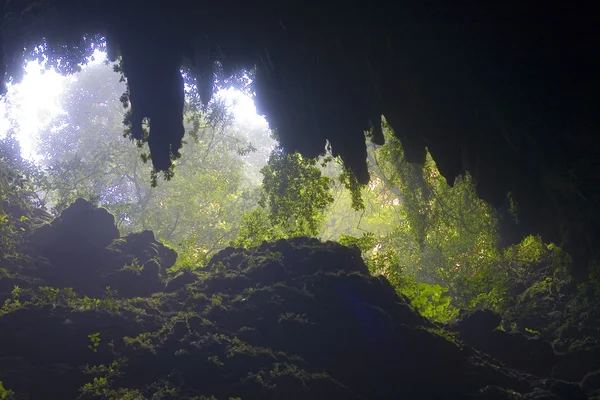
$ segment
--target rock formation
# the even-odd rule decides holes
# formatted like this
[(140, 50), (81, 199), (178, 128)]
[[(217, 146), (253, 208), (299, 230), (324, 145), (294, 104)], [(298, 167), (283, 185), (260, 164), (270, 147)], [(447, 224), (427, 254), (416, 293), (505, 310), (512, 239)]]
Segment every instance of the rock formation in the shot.
[(249, 249), (228, 247), (214, 256), (208, 265), (170, 275), (165, 271), (175, 262), (176, 254), (155, 240), (151, 231), (120, 237), (110, 214), (79, 199), (52, 222), (38, 229), (30, 238), (32, 259), (47, 260), (37, 265), (36, 280), (20, 289), (1, 293), (4, 304), (0, 317), (0, 381), (20, 399), (130, 398), (195, 399), (203, 398), (286, 399), (583, 399), (599, 390), (597, 374), (558, 374), (567, 381), (552, 378), (546, 367), (554, 362), (554, 352), (541, 341), (494, 330), (501, 322), (499, 316), (483, 311), (470, 314), (454, 325), (455, 335), (420, 316), (383, 276), (371, 276), (356, 249), (314, 239), (300, 238), (281, 240)]

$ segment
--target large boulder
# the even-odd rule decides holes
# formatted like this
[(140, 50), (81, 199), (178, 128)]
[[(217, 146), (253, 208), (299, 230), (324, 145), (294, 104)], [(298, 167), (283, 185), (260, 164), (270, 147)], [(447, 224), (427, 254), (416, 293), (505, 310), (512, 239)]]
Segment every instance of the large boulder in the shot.
[(600, 346), (596, 342), (583, 342), (573, 343), (567, 353), (559, 355), (553, 371), (553, 376), (557, 378), (572, 381), (579, 381), (583, 379), (587, 373), (600, 369)]
[(113, 216), (106, 209), (97, 207), (83, 199), (78, 199), (51, 222), (36, 229), (29, 237), (29, 242), (36, 254), (47, 262), (39, 267), (39, 275), (49, 286), (60, 287), (71, 287), (79, 293), (94, 297), (101, 297), (108, 286), (121, 296), (128, 297), (147, 296), (163, 289), (166, 276), (166, 270), (174, 264), (177, 256), (176, 252), (157, 241), (151, 231), (130, 234), (121, 238)]
[(581, 384), (582, 389), (591, 396), (596, 396), (600, 397), (600, 369), (589, 373), (582, 379)]
[(156, 239), (152, 231), (147, 230), (137, 233), (133, 233), (114, 241), (109, 247), (114, 257), (111, 266), (101, 273), (102, 282), (116, 290), (121, 296), (126, 297), (148, 296), (164, 289), (168, 269), (176, 263), (177, 253), (172, 249), (167, 247)]
[(490, 310), (485, 309), (483, 310), (476, 310), (472, 312), (467, 312), (462, 315), (461, 318), (456, 321), (451, 325), (451, 329), (461, 333), (464, 337), (468, 338), (491, 334), (502, 322), (502, 316), (499, 314)]
[(109, 245), (112, 241), (120, 236), (119, 231), (115, 224), (114, 216), (105, 209), (96, 207), (88, 201), (79, 198), (62, 212), (60, 216), (55, 219), (50, 223), (39, 228), (32, 234), (30, 240), (32, 245), (49, 252), (60, 253), (82, 253), (92, 248), (103, 248)]
[(529, 337), (519, 332), (513, 333), (506, 332), (498, 328), (502, 320), (500, 315), (489, 310), (478, 310), (467, 314), (450, 326), (452, 329), (459, 333), (461, 338), (477, 349), (485, 352), (508, 366), (532, 373), (541, 376), (550, 376), (555, 362), (555, 355), (550, 343), (538, 337)]
[[(453, 336), (419, 315), (394, 289), (384, 277), (371, 276), (356, 250), (328, 242), (322, 243), (313, 239), (299, 238), (264, 244), (252, 249), (229, 248), (216, 255), (206, 269), (185, 272), (170, 282), (168, 289), (145, 298), (116, 299), (93, 310), (72, 309), (68, 306), (47, 307), (31, 305), (0, 317), (0, 378), (6, 387), (15, 391), (21, 398), (76, 398), (84, 384), (104, 374), (113, 374), (107, 384), (122, 398), (136, 390), (140, 398), (191, 398), (283, 399), (475, 399), (480, 394), (532, 393), (533, 389), (547, 390), (526, 374), (504, 368), (494, 360), (455, 340)], [(153, 276), (161, 267), (150, 263), (157, 258), (172, 262), (171, 254), (160, 247), (150, 233), (142, 233), (115, 240), (108, 248), (110, 272), (122, 271), (120, 264), (133, 262), (135, 255), (141, 275), (147, 267)], [(111, 365), (110, 370), (96, 369), (95, 375), (85, 376), (80, 370), (88, 360), (90, 365)], [(35, 344), (36, 336), (33, 326), (39, 326), (44, 336)], [(149, 284), (141, 279), (137, 286)]]

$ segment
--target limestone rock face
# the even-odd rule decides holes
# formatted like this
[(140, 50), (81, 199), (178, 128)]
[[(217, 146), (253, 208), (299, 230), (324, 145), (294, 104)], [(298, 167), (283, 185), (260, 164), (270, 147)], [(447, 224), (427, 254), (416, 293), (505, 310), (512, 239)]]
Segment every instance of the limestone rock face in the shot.
[(115, 224), (114, 217), (105, 208), (98, 208), (86, 200), (79, 198), (70, 206), (64, 210), (60, 216), (50, 223), (39, 228), (32, 234), (31, 243), (35, 246), (49, 252), (60, 253), (69, 253), (84, 252), (92, 248), (104, 248), (120, 236), (119, 231)]
[(175, 264), (177, 257), (177, 253), (156, 240), (152, 231), (133, 233), (115, 241), (109, 246), (115, 258), (111, 259), (112, 265), (107, 271), (102, 273), (102, 277), (108, 286), (115, 289), (121, 295), (127, 297), (147, 296), (163, 290), (167, 269)]
[(123, 296), (129, 297), (144, 296), (160, 290), (164, 287), (163, 280), (166, 276), (166, 270), (174, 264), (177, 256), (175, 251), (166, 247), (156, 239), (151, 231), (137, 232), (121, 238), (113, 216), (106, 209), (97, 207), (80, 197), (49, 224), (42, 225), (30, 235), (29, 242), (37, 254), (49, 262), (40, 269), (41, 276), (49, 286), (77, 288), (80, 293), (91, 296), (100, 296), (109, 286)]
[[(31, 258), (43, 259), (36, 269), (27, 270), (31, 283), (15, 299), (8, 286), (0, 298), (8, 301), (0, 312), (0, 381), (20, 399), (79, 399), (86, 384), (102, 384), (113, 393), (105, 398), (191, 399), (196, 398), (290, 400), (439, 399), (584, 399), (599, 387), (595, 374), (584, 378), (585, 392), (578, 383), (543, 378), (554, 354), (548, 343), (496, 330), (501, 318), (490, 311), (478, 311), (464, 317), (455, 327), (464, 343), (417, 313), (383, 276), (372, 276), (357, 250), (336, 243), (307, 238), (280, 240), (248, 249), (229, 247), (216, 254), (207, 265), (173, 275), (166, 270), (176, 262), (177, 253), (158, 242), (150, 230), (120, 237), (111, 214), (80, 199), (55, 220), (30, 234)], [(85, 365), (97, 366), (91, 375), (85, 373)]]
[(477, 349), (485, 352), (508, 366), (541, 376), (547, 377), (551, 375), (555, 359), (554, 352), (550, 343), (538, 337), (528, 337), (521, 333), (510, 333), (497, 329), (502, 321), (502, 316), (490, 310), (478, 310), (467, 314), (450, 326), (451, 329), (459, 333), (461, 338)]

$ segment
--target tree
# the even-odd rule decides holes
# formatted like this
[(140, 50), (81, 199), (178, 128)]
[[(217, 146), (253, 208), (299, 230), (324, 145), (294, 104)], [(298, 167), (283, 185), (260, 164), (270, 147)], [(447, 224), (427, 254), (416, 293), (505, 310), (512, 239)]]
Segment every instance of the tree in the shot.
[(244, 164), (244, 182), (247, 187), (256, 187), (260, 185), (262, 181), (262, 175), (260, 170), (268, 161), (272, 152), (277, 146), (277, 141), (273, 139), (271, 131), (265, 126), (252, 125), (247, 122), (242, 123), (235, 121), (231, 129), (231, 133), (237, 137), (243, 138), (245, 145), (239, 147), (239, 153)]
[[(343, 188), (338, 177), (333, 206), (328, 210), (328, 221), (322, 235), (329, 239), (339, 239), (342, 243), (357, 245), (361, 250), (366, 263), (372, 273), (385, 275), (398, 291), (408, 296), (423, 315), (443, 320), (453, 316), (452, 306), (462, 308), (486, 307), (501, 311), (514, 299), (513, 292), (516, 282), (534, 283), (539, 274), (535, 265), (545, 262), (555, 271), (564, 270), (564, 258), (559, 247), (542, 243), (540, 238), (527, 238), (517, 245), (505, 249), (500, 246), (497, 211), (477, 196), (473, 179), (468, 175), (458, 177), (451, 188), (441, 175), (431, 155), (427, 153), (425, 165), (421, 166), (406, 161), (402, 145), (384, 122), (385, 145), (378, 147), (369, 144), (367, 154), (372, 182), (360, 191), (366, 208), (361, 211), (351, 211), (351, 193)], [(343, 171), (336, 163), (327, 165), (328, 176), (340, 176)], [(532, 259), (546, 260), (532, 263)]]
[[(325, 224), (319, 236), (325, 240), (337, 240), (346, 235), (361, 236), (366, 232), (375, 233), (379, 236), (384, 236), (392, 232), (398, 224), (402, 223), (403, 217), (400, 212), (399, 191), (394, 188), (390, 188), (372, 171), (369, 185), (356, 187), (357, 194), (353, 194), (351, 185), (343, 181), (349, 177), (339, 158), (330, 157), (324, 159), (322, 165), (324, 174), (333, 180), (332, 193), (334, 201), (328, 209), (326, 215)], [(357, 195), (361, 206), (357, 208)], [(369, 151), (373, 151), (372, 146)]]
[(317, 164), (317, 160), (304, 158), (299, 153), (287, 154), (279, 147), (273, 151), (266, 166), (261, 169), (263, 176), (262, 186), (260, 194), (259, 208), (245, 215), (237, 238), (233, 243), (237, 245), (250, 246), (259, 244), (264, 240), (272, 240), (285, 237), (308, 236), (316, 236), (319, 232), (325, 219), (324, 213), (334, 200), (330, 192), (332, 180), (322, 174)]
[[(456, 303), (465, 306), (479, 294), (490, 288), (485, 288), (480, 285), (474, 290), (461, 282), (472, 282), (475, 277), (480, 278), (485, 276), (497, 283), (501, 281), (501, 252), (499, 248), (497, 217), (493, 208), (477, 196), (474, 183), (469, 175), (458, 177), (450, 188), (429, 154), (423, 167), (409, 163), (404, 159), (402, 145), (389, 131), (389, 127), (385, 127), (387, 143), (375, 152), (375, 158), (379, 172), (385, 181), (401, 189), (401, 202), (406, 223), (398, 226), (394, 233), (386, 239), (393, 245), (404, 250), (400, 254), (400, 262), (408, 273), (413, 275), (420, 281), (446, 287)], [(412, 242), (409, 250), (405, 245)]]
[(36, 184), (44, 178), (35, 166), (22, 158), (19, 144), (14, 135), (14, 131), (9, 131), (6, 137), (0, 139), (0, 259), (13, 258), (18, 256), (18, 246), (23, 242), (24, 234), (29, 226), (34, 209), (42, 206), (35, 190)]
[(242, 213), (256, 205), (251, 197), (243, 192), (241, 186), (244, 179), (243, 163), (238, 152), (248, 144), (227, 129), (231, 120), (230, 113), (217, 103), (213, 103), (205, 113), (195, 104), (189, 101), (186, 106), (186, 146), (176, 164), (175, 174), (170, 181), (161, 181), (156, 187), (152, 187), (151, 177), (153, 173), (151, 166), (144, 162), (147, 150), (139, 143), (133, 142), (123, 136), (125, 110), (117, 95), (126, 89), (119, 77), (108, 65), (89, 65), (72, 78), (63, 93), (61, 103), (65, 113), (55, 118), (39, 137), (38, 150), (48, 177), (48, 183), (42, 188), (45, 198), (55, 212), (60, 211), (78, 197), (85, 197), (105, 207), (114, 214), (122, 232), (150, 229), (160, 238), (175, 244), (194, 238), (195, 244), (205, 255), (218, 250), (235, 235), (235, 228)]

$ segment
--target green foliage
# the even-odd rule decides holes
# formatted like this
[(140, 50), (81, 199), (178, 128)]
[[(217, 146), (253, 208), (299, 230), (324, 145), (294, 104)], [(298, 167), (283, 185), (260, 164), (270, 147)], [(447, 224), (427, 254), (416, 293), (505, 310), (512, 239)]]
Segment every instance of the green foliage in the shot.
[(533, 301), (538, 297), (545, 294), (555, 292), (555, 284), (554, 280), (550, 277), (546, 277), (539, 281), (528, 287), (526, 291), (520, 295), (519, 299), (521, 303), (525, 303)]
[[(473, 179), (468, 175), (458, 177), (451, 188), (428, 153), (423, 166), (407, 163), (400, 142), (384, 122), (385, 145), (380, 147), (368, 146), (368, 157), (371, 170), (371, 182), (361, 193), (366, 206), (362, 213), (356, 214), (349, 212), (352, 202), (350, 193), (335, 195), (336, 200), (329, 214), (330, 220), (324, 233), (327, 238), (338, 239), (342, 244), (357, 245), (371, 273), (384, 275), (398, 291), (409, 298), (416, 309), (429, 318), (440, 321), (452, 319), (459, 308), (469, 309), (488, 308), (501, 312), (520, 299), (515, 298), (516, 285), (524, 284), (533, 293), (540, 289), (539, 276), (551, 276), (552, 291), (569, 281), (570, 258), (557, 245), (544, 243), (539, 236), (527, 236), (522, 242), (507, 248), (500, 248), (498, 234), (498, 221), (495, 209), (478, 198)], [(516, 219), (517, 205), (511, 200), (511, 211)]]
[(298, 379), (302, 382), (308, 381), (312, 379), (326, 378), (329, 376), (325, 373), (310, 373), (300, 368), (296, 365), (287, 363), (275, 363), (273, 367), (269, 372), (269, 374), (272, 378), (276, 378), (286, 376), (292, 376)]
[[(205, 265), (210, 258), (209, 249), (202, 245), (198, 239), (198, 233), (196, 230), (190, 237), (182, 240), (177, 247), (177, 259), (175, 264), (170, 268), (169, 272), (172, 273), (185, 270), (192, 271)], [(170, 246), (168, 241), (162, 240), (163, 244), (173, 248), (175, 246)]]
[[(102, 299), (89, 298), (88, 296), (81, 297), (71, 288), (55, 288), (46, 286), (42, 286), (32, 289), (23, 289), (15, 285), (10, 298), (6, 299), (4, 304), (0, 311), (0, 315), (8, 313), (24, 307), (28, 305), (42, 306), (61, 307), (81, 311), (104, 311), (117, 314), (121, 309), (121, 300), (118, 299), (116, 291), (107, 287)], [(27, 297), (25, 301), (20, 300), (23, 297)]]
[(84, 368), (84, 374), (93, 376), (92, 382), (85, 383), (80, 389), (82, 398), (109, 400), (144, 400), (145, 398), (141, 392), (136, 389), (114, 388), (116, 379), (122, 377), (123, 371), (127, 364), (127, 358), (118, 358), (108, 365), (102, 364), (91, 367), (86, 365)]
[[(125, 87), (118, 74), (108, 65), (89, 65), (69, 81), (59, 100), (66, 113), (55, 117), (38, 137), (37, 148), (47, 180), (38, 188), (53, 211), (57, 214), (77, 198), (82, 197), (106, 208), (115, 215), (120, 231), (124, 234), (148, 229), (153, 231), (158, 239), (166, 240), (179, 250), (191, 254), (191, 248), (197, 248), (199, 254), (206, 253), (206, 259), (186, 260), (200, 265), (215, 252), (226, 246), (235, 235), (241, 215), (255, 207), (257, 199), (251, 195), (251, 187), (244, 186), (245, 159), (249, 158), (249, 136), (243, 132), (230, 129), (232, 116), (222, 103), (214, 102), (205, 110), (194, 104), (192, 97), (188, 95), (185, 112), (186, 143), (172, 170), (167, 171), (169, 180), (153, 186), (151, 176), (155, 182), (157, 177), (150, 165), (142, 162), (147, 150), (145, 143), (134, 143), (123, 136), (123, 120), (125, 116), (122, 101), (128, 104), (128, 97), (118, 100)], [(253, 131), (252, 135), (263, 135), (265, 132)]]
[(447, 295), (448, 289), (434, 284), (429, 284), (422, 282), (409, 281), (400, 288), (400, 292), (408, 297), (413, 305), (421, 315), (434, 321), (446, 322), (455, 318), (458, 316), (458, 309), (451, 308), (451, 298)]
[[(167, 171), (169, 180), (155, 187), (147, 180), (149, 173), (156, 180), (156, 172), (143, 162), (148, 153), (142, 142), (132, 143), (122, 136), (121, 120), (128, 118), (120, 102), (128, 105), (128, 97), (100, 104), (96, 98), (116, 99), (125, 88), (108, 66), (90, 66), (68, 83), (60, 103), (68, 113), (53, 120), (39, 140), (38, 147), (45, 170), (43, 175), (21, 159), (13, 137), (0, 142), (0, 247), (2, 254), (17, 254), (29, 216), (15, 217), (7, 211), (7, 204), (33, 204), (40, 192), (55, 212), (59, 212), (77, 197), (86, 197), (114, 213), (122, 233), (152, 228), (159, 239), (177, 249), (179, 256), (171, 272), (196, 269), (207, 264), (214, 253), (228, 244), (243, 247), (258, 246), (264, 241), (301, 236), (318, 236), (358, 247), (370, 272), (385, 276), (398, 291), (408, 297), (415, 308), (425, 316), (437, 321), (446, 321), (454, 317), (457, 309), (489, 308), (501, 312), (516, 300), (521, 301), (545, 291), (557, 291), (568, 279), (570, 259), (559, 247), (531, 235), (515, 246), (500, 248), (496, 210), (476, 196), (476, 183), (470, 175), (459, 176), (451, 187), (442, 175), (428, 152), (424, 166), (408, 163), (401, 144), (384, 120), (383, 127), (386, 144), (379, 147), (369, 144), (367, 154), (372, 181), (364, 187), (331, 153), (317, 161), (269, 147), (264, 133), (253, 132), (254, 141), (244, 129), (230, 130), (232, 115), (218, 102), (203, 110), (188, 96), (185, 118), (187, 143), (180, 158), (174, 161), (177, 173)], [(6, 313), (20, 308), (28, 302), (82, 309), (101, 309), (118, 313), (122, 305), (110, 288), (102, 299), (79, 298), (72, 290), (42, 287), (29, 293), (31, 300), (25, 300), (19, 290), (6, 300), (1, 312)], [(260, 170), (263, 185), (257, 189), (258, 173), (243, 171), (267, 159), (267, 164)], [(600, 268), (591, 269), (590, 282), (600, 289)], [(510, 214), (518, 221), (518, 206), (508, 193)], [(516, 282), (531, 288), (515, 298)], [(140, 274), (143, 267), (134, 262), (124, 268)], [(222, 307), (214, 295), (208, 308)], [(221, 272), (217, 262), (213, 272)]]
[(44, 205), (35, 192), (36, 183), (42, 180), (40, 171), (32, 164), (21, 157), (19, 144), (14, 135), (14, 130), (10, 130), (6, 137), (0, 139), (0, 259), (6, 259), (15, 260), (21, 258), (18, 247), (23, 243), (25, 230), (31, 223), (30, 214), (34, 208)]
[[(214, 395), (209, 397), (207, 396), (203, 396), (195, 397), (189, 400), (218, 400)], [(236, 398), (229, 397), (229, 399), (227, 400), (243, 400), (239, 397), (236, 397)]]
[[(359, 237), (368, 232), (373, 232), (380, 236), (384, 236), (392, 232), (398, 224), (402, 223), (403, 217), (400, 213), (399, 189), (388, 185), (379, 177), (374, 169), (371, 174), (371, 182), (366, 186), (354, 184), (355, 178), (344, 168), (340, 159), (328, 156), (331, 160), (322, 163), (323, 173), (333, 181), (332, 194), (335, 200), (328, 209), (325, 216), (325, 226), (319, 236), (325, 240), (337, 240), (345, 235)], [(374, 148), (370, 147), (368, 153), (369, 163), (371, 163)]]
[(518, 205), (513, 196), (511, 192), (510, 191), (507, 195), (507, 196), (509, 203), (509, 213), (515, 222), (515, 223), (519, 223), (518, 212)]
[(110, 288), (110, 286), (107, 286), (104, 293), (101, 303), (106, 310), (113, 313), (119, 313), (121, 305), (116, 290)]
[(569, 273), (571, 262), (569, 255), (564, 252), (561, 248), (551, 243), (550, 244), (544, 243), (540, 236), (533, 236), (531, 235), (526, 237), (518, 244), (509, 247), (504, 250), (504, 261), (511, 276), (513, 276), (521, 282), (525, 284), (528, 288), (520, 297), (520, 301), (531, 299), (540, 293), (557, 293), (561, 287), (569, 282), (571, 278)]
[(154, 354), (155, 354), (156, 350), (154, 343), (152, 341), (152, 333), (148, 332), (144, 332), (133, 338), (126, 336), (123, 339), (124, 343), (129, 346), (131, 346), (135, 348), (139, 348), (144, 349)]
[(220, 361), (218, 356), (214, 355), (209, 357), (208, 356), (208, 361), (209, 361), (218, 367), (220, 367), (219, 368), (224, 366), (224, 363)]
[(101, 333), (97, 332), (88, 335), (88, 340), (89, 338), (90, 343), (87, 347), (94, 352), (97, 352), (101, 339), (100, 338), (100, 334)]
[(484, 286), (479, 284), (476, 291), (468, 290), (471, 279), (480, 279), (496, 266), (501, 258), (498, 250), (497, 221), (493, 208), (482, 201), (476, 195), (474, 183), (469, 176), (459, 177), (451, 188), (441, 175), (430, 155), (427, 155), (426, 163), (423, 167), (406, 162), (401, 144), (398, 139), (393, 136), (389, 127), (385, 127), (386, 144), (372, 153), (376, 173), (387, 186), (399, 189), (402, 220), (386, 239), (387, 244), (397, 250), (398, 264), (408, 275), (412, 275), (419, 281), (440, 286), (448, 289), (448, 293), (459, 306), (465, 307), (478, 295), (488, 291), (480, 289)]
[(356, 245), (361, 251), (365, 262), (372, 274), (385, 276), (396, 289), (400, 293), (408, 297), (412, 306), (424, 316), (434, 321), (445, 322), (455, 318), (459, 311), (451, 307), (451, 298), (447, 295), (448, 289), (439, 285), (417, 282), (413, 276), (407, 275), (398, 263), (399, 257), (394, 249), (383, 245), (380, 238), (379, 242), (372, 233), (365, 233), (362, 237), (358, 238), (347, 235), (343, 235), (340, 239), (340, 243), (346, 245)]
[(306, 314), (299, 314), (293, 313), (287, 312), (289, 313), (284, 313), (279, 316), (278, 320), (279, 324), (285, 321), (290, 321), (295, 322), (301, 324), (311, 324), (311, 323), (307, 318)]
[(330, 179), (322, 175), (320, 169), (316, 166), (317, 160), (302, 157), (299, 153), (287, 154), (280, 149), (272, 153), (268, 163), (261, 171), (263, 175), (263, 188), (264, 194), (260, 201), (261, 207), (269, 209), (269, 222), (275, 226), (281, 226), (287, 236), (314, 236), (318, 234), (323, 218), (323, 211), (334, 201), (329, 191), (332, 183)]
[(525, 327), (524, 330), (528, 333), (535, 336), (539, 336), (540, 335), (540, 331)]
[[(151, 398), (152, 400), (175, 399), (179, 397), (179, 388), (173, 387), (171, 383), (167, 382), (163, 383), (156, 382), (151, 385), (151, 390), (155, 393), (153, 393)], [(143, 398), (147, 398), (146, 396)]]
[(240, 227), (238, 231), (236, 239), (231, 242), (232, 246), (247, 248), (260, 245), (264, 241), (271, 241), (287, 237), (282, 227), (276, 225), (272, 225), (268, 213), (262, 208), (258, 208), (242, 216)]
[(360, 237), (356, 237), (349, 235), (342, 234), (338, 240), (340, 244), (347, 246), (355, 246), (359, 248), (362, 253), (366, 253), (374, 249), (376, 244), (376, 240), (372, 232), (366, 232)]
[(263, 175), (262, 190), (259, 202), (260, 207), (244, 215), (236, 239), (232, 241), (232, 245), (248, 247), (257, 245), (265, 240), (269, 241), (284, 238), (302, 236), (317, 236), (325, 218), (324, 214), (327, 208), (334, 200), (330, 192), (332, 180), (322, 174), (317, 165), (317, 160), (304, 158), (299, 153), (287, 154), (280, 149), (276, 149), (272, 153), (266, 166), (260, 170)]
[(596, 295), (600, 295), (600, 264), (596, 262), (597, 263), (595, 263), (591, 265), (588, 278), (589, 278), (590, 283), (592, 286)]
[(0, 202), (16, 205), (27, 206), (32, 204), (40, 206), (44, 203), (39, 199), (35, 190), (38, 183), (42, 180), (42, 174), (36, 166), (22, 158), (19, 144), (15, 136), (16, 129), (19, 129), (14, 126), (17, 123), (13, 121), (13, 126), (4, 138), (0, 138)]
[(15, 231), (14, 226), (11, 222), (11, 218), (9, 214), (6, 213), (0, 204), (0, 252), (4, 255), (9, 255), (14, 254), (19, 239), (18, 232)]
[(363, 197), (361, 191), (362, 187), (359, 183), (355, 175), (350, 171), (344, 167), (340, 175), (339, 173), (338, 179), (349, 192), (351, 196), (351, 202), (353, 210), (358, 211), (365, 210), (365, 205)]
[(530, 235), (525, 238), (517, 245), (509, 247), (505, 251), (506, 256), (517, 265), (520, 265), (524, 267), (530, 267), (541, 262), (544, 250), (544, 244), (541, 238), (542, 237)]
[(460, 342), (457, 339), (457, 333), (450, 332), (447, 330), (441, 328), (429, 327), (422, 327), (422, 330), (423, 329), (434, 335), (438, 336), (450, 342), (455, 345), (460, 346)]
[(14, 392), (5, 388), (2, 381), (0, 381), (0, 400), (9, 400), (13, 398), (14, 394)]
[(20, 298), (23, 293), (23, 291), (19, 286), (15, 285), (11, 293), (11, 297), (6, 299), (0, 311), (0, 315), (6, 314), (24, 307), (25, 304), (21, 302)]

